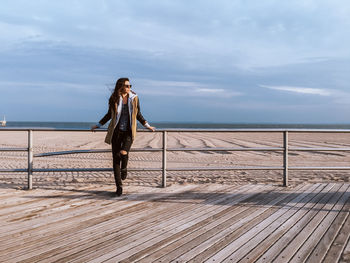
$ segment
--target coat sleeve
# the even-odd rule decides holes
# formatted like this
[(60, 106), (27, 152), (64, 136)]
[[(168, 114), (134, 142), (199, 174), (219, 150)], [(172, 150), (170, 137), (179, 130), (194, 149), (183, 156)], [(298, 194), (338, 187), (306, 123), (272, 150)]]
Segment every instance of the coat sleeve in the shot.
[(106, 123), (111, 119), (111, 107), (109, 107), (108, 111), (105, 115), (99, 122), (100, 125), (102, 126)]
[(145, 125), (147, 122), (144, 118), (141, 112), (139, 98), (137, 101), (137, 109), (138, 109), (136, 118), (137, 118), (138, 121), (143, 125)]

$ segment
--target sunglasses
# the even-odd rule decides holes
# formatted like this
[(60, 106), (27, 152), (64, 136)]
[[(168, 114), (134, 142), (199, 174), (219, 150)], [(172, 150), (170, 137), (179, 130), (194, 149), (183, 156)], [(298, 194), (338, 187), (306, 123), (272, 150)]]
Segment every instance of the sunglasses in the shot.
[(131, 85), (124, 85), (126, 84), (122, 85), (127, 88), (131, 88), (133, 86)]

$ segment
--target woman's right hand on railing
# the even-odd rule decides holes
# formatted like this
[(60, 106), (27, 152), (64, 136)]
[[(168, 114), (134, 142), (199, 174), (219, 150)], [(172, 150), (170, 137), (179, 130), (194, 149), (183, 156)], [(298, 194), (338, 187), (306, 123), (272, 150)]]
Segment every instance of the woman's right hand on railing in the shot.
[(94, 129), (100, 128), (96, 125), (92, 125), (94, 126), (91, 126), (91, 131), (94, 132), (96, 130)]

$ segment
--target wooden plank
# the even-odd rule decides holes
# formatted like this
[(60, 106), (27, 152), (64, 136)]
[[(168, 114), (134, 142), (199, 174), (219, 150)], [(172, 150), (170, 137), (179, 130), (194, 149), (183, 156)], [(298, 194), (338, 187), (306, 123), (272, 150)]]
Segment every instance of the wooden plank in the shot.
[[(349, 262), (350, 260), (350, 220), (349, 209), (348, 211), (348, 215), (345, 222), (342, 226), (339, 232), (324, 258), (324, 262), (330, 262), (335, 261), (333, 262), (342, 261)], [(348, 200), (348, 204), (349, 202), (350, 200)]]
[[(177, 257), (182, 256), (187, 254), (188, 260), (195, 262), (202, 262), (213, 254), (220, 250), (228, 243), (232, 240), (238, 237), (252, 228), (263, 218), (267, 217), (272, 213), (274, 208), (272, 207), (265, 209), (258, 214), (255, 213), (262, 208), (266, 208), (270, 201), (278, 198), (278, 193), (273, 193), (267, 197), (263, 195), (261, 198), (262, 201), (263, 202), (254, 204), (247, 212), (247, 214), (243, 214), (224, 225), (223, 224), (223, 228), (217, 229), (217, 231), (212, 233), (207, 233), (201, 236), (197, 241), (197, 243), (192, 242), (186, 244), (182, 247), (182, 251), (176, 251), (182, 253), (177, 253)], [(204, 241), (207, 243), (205, 248), (204, 246), (199, 252), (197, 247), (200, 247)], [(219, 239), (214, 242), (211, 241), (213, 236), (218, 235)], [(279, 197), (280, 200), (287, 200), (292, 196), (285, 196), (286, 199)], [(242, 218), (248, 221), (242, 222)], [(227, 229), (231, 229), (231, 231), (226, 231)], [(261, 199), (257, 196), (257, 200)], [(241, 226), (240, 223), (244, 223)], [(232, 227), (235, 225), (236, 223), (236, 227)]]
[[(304, 243), (305, 239), (309, 236), (310, 232), (309, 232), (312, 227), (315, 227), (315, 223), (320, 222), (318, 221), (324, 217), (320, 217), (324, 214), (319, 214), (321, 209), (329, 202), (333, 202), (339, 198), (336, 194), (328, 193), (330, 189), (325, 189), (321, 194), (324, 196), (301, 218), (300, 218), (292, 228), (284, 234), (282, 238), (275, 243), (257, 262), (270, 262), (273, 260), (277, 262), (279, 260), (286, 261), (290, 259), (293, 255), (300, 247)], [(334, 186), (332, 191), (338, 191), (340, 185), (329, 184)]]
[[(115, 233), (120, 235), (122, 233), (114, 226), (121, 224), (118, 217), (109, 219), (113, 222), (108, 222), (111, 226), (111, 227), (96, 233), (92, 232), (95, 235), (91, 235), (90, 231), (95, 231), (89, 227), (86, 237), (92, 240), (81, 240), (85, 238), (83, 236), (79, 236), (79, 239), (75, 239), (71, 240), (64, 236), (69, 242), (60, 243), (56, 242), (49, 242), (53, 244), (50, 246), (47, 245), (46, 248), (50, 250), (45, 254), (51, 254), (49, 253), (56, 255), (58, 251), (57, 250), (58, 248), (63, 247), (66, 254), (69, 253), (69, 254), (73, 253), (73, 249), (75, 246), (78, 252), (83, 249), (82, 245), (85, 246), (91, 246), (94, 242), (98, 244), (98, 242), (102, 242), (101, 238), (108, 240), (109, 235), (113, 235), (114, 231)], [(158, 195), (158, 199), (164, 199), (166, 196), (171, 197), (171, 194), (167, 195)], [(125, 228), (127, 229), (123, 229), (124, 235), (128, 235), (130, 233), (129, 228)], [(183, 187), (183, 189), (189, 190), (189, 188), (194, 189), (196, 188), (193, 186)], [(126, 223), (130, 223), (130, 227), (133, 227), (132, 221)], [(174, 203), (175, 206), (179, 204)], [(75, 232), (75, 236), (78, 234)], [(74, 246), (74, 242), (77, 244)], [(176, 213), (176, 210), (173, 212)], [(198, 188), (198, 186), (195, 187)], [(172, 193), (175, 194), (177, 193)]]
[[(271, 254), (270, 260), (280, 260), (283, 253), (288, 254), (284, 259), (299, 262), (317, 258), (325, 261), (338, 259), (340, 263), (348, 261), (350, 246), (349, 238), (350, 232), (350, 184), (345, 184), (340, 188), (341, 184), (308, 184), (292, 188), (282, 188), (264, 185), (226, 186), (219, 186), (198, 185), (194, 187), (176, 186), (169, 194), (167, 189), (150, 189), (148, 194), (134, 192), (121, 198), (111, 198), (107, 195), (86, 195), (82, 193), (58, 200), (48, 198), (56, 191), (47, 191), (47, 209), (38, 212), (36, 217), (20, 220), (16, 224), (12, 223), (4, 229), (13, 234), (4, 233), (0, 249), (0, 261), (13, 262), (69, 262), (99, 262), (103, 260), (107, 262), (168, 262), (172, 260), (202, 262), (216, 256), (217, 260), (252, 262), (265, 262), (261, 259)], [(26, 211), (20, 201), (17, 216), (24, 215), (36, 211), (34, 206), (29, 205), (30, 210)], [(40, 208), (44, 206), (45, 202), (40, 201)], [(36, 194), (31, 197), (40, 199)], [(122, 220), (124, 227), (119, 227)], [(327, 193), (334, 190), (338, 192)], [(221, 253), (222, 257), (217, 257)]]
[[(34, 227), (37, 230), (41, 229), (46, 229), (49, 221), (49, 226), (52, 227), (56, 225), (53, 223), (58, 223), (62, 220), (68, 221), (65, 213), (62, 212), (67, 211), (74, 211), (76, 215), (76, 213), (82, 209), (90, 209), (90, 212), (95, 212), (95, 213), (99, 211), (98, 202), (99, 202), (97, 197), (97, 201), (91, 196), (87, 196), (81, 199), (90, 201), (81, 201), (83, 202), (87, 202), (91, 205), (87, 206), (81, 206), (82, 202), (73, 199), (73, 203), (65, 202), (68, 204), (63, 206), (56, 209), (50, 209), (50, 207), (44, 210), (40, 211), (36, 217), (32, 217), (28, 218), (29, 220), (25, 217), (23, 219), (24, 222), (16, 221), (11, 224), (4, 227), (5, 231), (3, 229), (3, 235), (0, 239), (6, 239), (14, 237), (10, 235), (20, 235), (24, 237), (26, 232), (30, 232)], [(111, 198), (110, 204), (113, 204), (113, 198)], [(99, 209), (104, 209), (107, 208), (103, 206)]]
[[(267, 211), (280, 202), (282, 202), (289, 195), (288, 190), (285, 190), (286, 195), (282, 195), (276, 194), (270, 196), (270, 200), (266, 198), (265, 204), (258, 208), (256, 208), (250, 214), (236, 222), (232, 222), (231, 226), (228, 227), (222, 231), (217, 233), (197, 246), (188, 251), (174, 260), (181, 261), (186, 261), (190, 260), (197, 255), (204, 253), (211, 248), (214, 248), (215, 252), (221, 247), (228, 241), (233, 240), (238, 237), (243, 233), (255, 226), (260, 220), (259, 216), (263, 215)], [(252, 224), (250, 225), (250, 221)]]
[[(48, 199), (48, 190), (33, 190), (26, 193), (27, 194), (19, 193), (17, 195), (9, 196), (4, 200), (2, 200), (0, 207), (0, 217), (3, 217), (9, 215), (13, 216), (16, 212), (19, 213), (26, 211), (31, 207), (35, 207), (36, 204), (40, 206), (40, 203), (47, 202), (50, 200), (53, 202), (57, 201), (53, 198)], [(50, 197), (56, 195), (62, 195), (62, 197), (74, 194), (66, 191), (53, 191), (56, 193), (54, 194), (51, 189), (50, 193)]]
[[(120, 210), (120, 206), (118, 206), (118, 209), (114, 209), (113, 211), (110, 211), (112, 213), (118, 210)], [(72, 215), (72, 219), (75, 219), (74, 215)], [(97, 214), (98, 212), (103, 212), (103, 211), (97, 211)], [(122, 203), (118, 202), (118, 204), (121, 204), (122, 205)], [(52, 222), (49, 222), (50, 223), (50, 227)], [(68, 216), (63, 214), (63, 216)], [(80, 216), (79, 214), (75, 216)], [(129, 204), (128, 206), (130, 206)], [(102, 206), (104, 208), (104, 207)], [(150, 196), (149, 196), (150, 197)], [(146, 201), (147, 201), (147, 200)], [(126, 203), (127, 204), (127, 203)], [(130, 204), (130, 203), (129, 203)], [(133, 203), (132, 203), (133, 204)], [(96, 212), (96, 211), (95, 212)], [(109, 212), (109, 211), (108, 211)], [(96, 216), (96, 215), (95, 215)], [(78, 223), (78, 222), (77, 223)], [(44, 226), (45, 226), (45, 225)]]
[[(308, 258), (308, 262), (313, 263), (317, 263), (322, 262), (325, 257), (329, 251), (337, 236), (349, 217), (349, 213), (350, 205), (349, 203), (337, 216), (333, 223), (327, 231), (323, 238), (322, 239), (317, 245)], [(341, 254), (341, 249), (339, 250), (338, 248), (338, 253), (332, 253), (332, 258), (335, 262), (338, 261)], [(337, 244), (337, 248), (338, 247), (342, 245), (345, 246), (345, 244)], [(346, 223), (350, 224), (350, 220)]]
[[(214, 223), (214, 227), (219, 223), (222, 218), (232, 216), (232, 210), (234, 209), (238, 210), (238, 206), (234, 206), (242, 201), (246, 202), (249, 198), (256, 195), (252, 188), (249, 191), (244, 193), (244, 196), (241, 191), (238, 196), (239, 197), (234, 196), (234, 199), (229, 198), (230, 201), (229, 205), (223, 205), (220, 207), (216, 207), (213, 211), (214, 213), (205, 212), (203, 216), (197, 216), (197, 214), (193, 215), (194, 220), (188, 222), (184, 225), (177, 227), (173, 230), (154, 238), (142, 243), (141, 244), (118, 255), (117, 254), (117, 258), (113, 257), (108, 260), (112, 262), (116, 260), (123, 261), (133, 262), (137, 259), (149, 255), (150, 251), (161, 250), (161, 256), (164, 255), (164, 247), (170, 243), (174, 243), (174, 241), (179, 239), (183, 242), (188, 235), (191, 240), (195, 237), (192, 232), (196, 230), (202, 230), (206, 228), (209, 223)], [(154, 261), (154, 259), (147, 258), (146, 260), (147, 262)], [(266, 188), (265, 191), (274, 189), (272, 188)], [(174, 249), (178, 247), (176, 244), (173, 248)]]
[[(200, 216), (204, 214), (208, 217), (210, 216), (209, 211), (215, 208), (214, 204), (218, 204), (231, 197), (228, 195), (222, 196), (218, 199), (215, 199), (209, 203), (207, 202), (201, 205), (197, 204), (195, 208), (191, 209), (188, 207), (181, 213), (175, 217), (170, 217), (167, 219), (163, 217), (158, 220), (159, 222), (155, 224), (150, 228), (141, 227), (138, 232), (134, 232), (131, 236), (126, 236), (126, 238), (121, 240), (118, 238), (112, 237), (114, 246), (118, 248), (117, 253), (121, 253), (128, 250), (131, 246), (136, 247), (146, 241), (154, 238), (159, 235), (165, 235), (169, 231), (170, 231), (178, 226), (182, 226), (184, 223), (189, 224), (191, 221), (191, 217), (195, 218)], [(100, 248), (97, 252), (95, 246), (90, 246), (89, 250), (84, 251), (82, 254), (83, 258), (79, 258), (79, 261), (83, 261), (91, 258), (88, 252), (92, 253), (95, 255), (99, 255), (104, 258), (97, 257), (99, 261), (109, 257), (113, 257), (116, 252), (114, 251), (115, 249), (109, 245), (110, 241), (103, 245), (103, 249)], [(206, 211), (201, 211), (202, 207), (205, 207)], [(150, 219), (152, 223), (155, 219)], [(245, 189), (249, 190), (249, 187)], [(208, 193), (211, 195), (214, 193)], [(108, 254), (112, 253), (113, 255)]]
[(350, 239), (348, 239), (348, 242), (343, 251), (339, 262), (342, 263), (350, 262)]
[[(147, 225), (148, 228), (155, 224), (152, 220), (153, 220), (161, 214), (171, 217), (176, 214), (181, 213), (181, 210), (173, 209), (169, 205), (165, 206), (162, 201), (161, 203), (165, 209), (163, 209), (162, 213), (156, 213), (156, 216), (154, 216), (154, 207), (149, 215), (145, 214), (142, 215), (143, 217), (139, 219), (139, 222), (134, 223), (129, 220), (126, 225), (124, 222), (122, 231), (115, 230), (115, 225), (120, 224), (119, 217), (113, 221), (109, 223), (110, 226), (106, 225), (104, 230), (99, 231), (99, 229), (89, 228), (86, 237), (82, 236), (83, 232), (75, 233), (80, 236), (80, 241), (75, 244), (74, 243), (70, 243), (63, 247), (61, 253), (60, 257), (69, 255), (73, 253), (79, 253), (85, 246), (90, 248), (93, 243), (99, 244), (99, 242), (103, 243), (104, 238), (106, 241), (112, 235), (119, 235), (119, 240), (134, 234), (132, 233), (141, 229), (143, 224)], [(81, 243), (83, 239), (86, 244), (82, 245)], [(93, 238), (90, 237), (91, 233), (94, 233)], [(179, 204), (174, 203), (173, 206), (178, 206)], [(55, 254), (59, 254), (55, 248)], [(169, 214), (169, 210), (173, 212)], [(110, 229), (113, 229), (112, 233)], [(137, 227), (135, 231), (135, 226)], [(195, 204), (192, 205), (195, 206)]]
[[(22, 252), (26, 249), (30, 250), (30, 245), (34, 246), (37, 244), (49, 245), (52, 243), (60, 244), (60, 242), (65, 242), (65, 238), (71, 235), (72, 237), (78, 231), (84, 229), (89, 229), (91, 226), (100, 225), (108, 220), (108, 218), (113, 218), (119, 214), (112, 211), (105, 211), (94, 211), (98, 214), (87, 215), (84, 211), (84, 214), (78, 214), (81, 221), (77, 221), (77, 214), (74, 218), (67, 217), (64, 221), (60, 221), (53, 225), (45, 225), (39, 229), (35, 229), (31, 231), (27, 231), (21, 240), (14, 239), (11, 243), (8, 243), (0, 248), (0, 254), (3, 249), (9, 251), (18, 250), (18, 245), (22, 246), (21, 247), (20, 252)], [(128, 214), (125, 217), (136, 215), (135, 214), (144, 212), (147, 208), (145, 204), (143, 207), (137, 206), (138, 211), (133, 213), (130, 208), (122, 210)], [(113, 206), (111, 203), (108, 207)], [(68, 211), (64, 211), (65, 214)]]
[[(42, 203), (49, 203), (47, 204), (58, 202), (63, 200), (68, 201), (83, 197), (88, 196), (97, 198), (103, 195), (97, 194), (93, 194), (96, 192), (100, 193), (106, 191), (109, 195), (108, 190), (110, 193), (110, 189), (105, 189), (97, 191), (90, 191), (95, 188), (91, 185), (90, 187), (81, 189), (79, 191), (69, 190), (65, 191), (49, 190), (35, 190), (29, 192), (25, 195), (18, 196), (18, 200), (21, 202), (15, 203), (9, 203), (9, 205), (3, 206), (0, 207), (1, 216), (8, 214), (12, 215), (16, 213), (16, 212), (20, 213), (24, 211), (28, 211), (32, 207), (38, 206)], [(11, 208), (7, 212), (6, 208)]]
[(329, 210), (331, 210), (334, 205), (339, 199), (341, 197), (342, 193), (347, 187), (346, 185), (343, 185), (337, 192), (331, 193), (329, 201), (323, 202), (321, 203), (321, 207), (313, 217), (307, 224), (305, 227), (303, 227), (297, 235), (279, 255), (274, 260), (278, 262), (282, 260), (292, 260), (293, 256), (303, 247), (308, 239), (312, 238), (312, 234), (317, 227), (322, 221), (326, 216)]
[(307, 192), (302, 193), (293, 191), (295, 194), (295, 198), (288, 203), (284, 203), (278, 208), (274, 214), (271, 214), (267, 219), (263, 220), (252, 229), (242, 235), (231, 243), (220, 252), (224, 252), (223, 255), (232, 253), (231, 255), (224, 260), (226, 261), (233, 261), (246, 260), (253, 261), (254, 257), (256, 260), (257, 254), (263, 253), (260, 251), (266, 249), (266, 239), (270, 237), (274, 232), (279, 227), (304, 207), (307, 203), (311, 201), (314, 196), (310, 193), (310, 189), (313, 192), (315, 191), (320, 191), (323, 187), (322, 185), (314, 190), (310, 188)]
[[(333, 222), (337, 216), (341, 211), (343, 207), (346, 203), (350, 196), (349, 185), (344, 185), (339, 191), (340, 199), (331, 207), (332, 204), (327, 204), (321, 211), (326, 214), (323, 220), (319, 223), (314, 231), (304, 243), (300, 249), (293, 256), (290, 262), (304, 262), (310, 259), (310, 255), (313, 251), (315, 247), (315, 241), (319, 240), (318, 244), (319, 243), (325, 243), (323, 237), (327, 230), (332, 226), (334, 226)], [(329, 211), (324, 211), (324, 209), (328, 209), (329, 207)]]
[[(131, 196), (125, 197), (123, 199), (111, 197), (106, 199), (101, 205), (99, 198), (93, 202), (91, 205), (93, 207), (87, 206), (82, 207), (74, 205), (72, 207), (68, 207), (70, 211), (69, 212), (73, 211), (75, 213), (70, 216), (75, 217), (84, 216), (84, 212), (90, 215), (93, 215), (99, 213), (105, 213), (103, 212), (110, 207), (104, 202), (113, 206), (117, 200), (119, 210), (125, 209), (130, 206), (137, 205), (126, 201), (130, 199), (133, 200), (142, 199), (148, 191), (149, 192), (153, 193), (153, 196), (148, 196), (149, 200), (152, 200), (152, 198), (159, 198), (159, 193), (156, 193), (157, 189), (153, 188), (146, 188), (145, 193), (135, 194), (131, 194)], [(62, 213), (62, 210), (52, 212), (48, 207), (48, 211), (47, 215), (45, 214), (39, 218), (21, 223), (21, 226), (28, 230), (32, 229), (34, 227), (38, 228), (41, 227), (46, 227), (47, 222), (51, 223), (48, 225), (52, 226), (57, 222), (58, 224), (63, 223), (59, 221), (62, 220), (66, 221), (69, 219), (69, 215)], [(18, 226), (17, 228), (18, 223), (14, 224), (13, 231), (19, 231)], [(139, 204), (148, 200), (140, 200)], [(22, 237), (24, 232), (21, 232)], [(170, 194), (173, 191), (169, 191)], [(14, 234), (10, 233), (6, 232), (9, 234)], [(112, 211), (115, 212), (115, 210)]]
[[(249, 257), (250, 259), (254, 259), (257, 262), (272, 262), (275, 257), (285, 248), (298, 232), (297, 230), (301, 228), (303, 224), (312, 218), (316, 212), (320, 207), (319, 202), (325, 202), (330, 199), (327, 196), (327, 192), (331, 190), (334, 187), (336, 187), (335, 184), (329, 184), (319, 193), (311, 193), (315, 196), (309, 201), (296, 213), (275, 230), (269, 238), (267, 238), (266, 242), (264, 241), (263, 247), (258, 248), (258, 253)], [(257, 255), (259, 258), (255, 259)]]
[[(34, 196), (34, 200), (30, 202), (14, 206), (12, 209), (6, 209), (6, 213), (0, 217), (0, 219), (4, 222), (0, 228), (0, 231), (3, 231), (3, 229), (11, 227), (11, 225), (18, 225), (18, 222), (23, 221), (40, 216), (44, 213), (48, 211), (53, 211), (56, 209), (61, 211), (74, 205), (79, 206), (86, 203), (92, 203), (94, 202), (90, 197), (62, 195), (63, 196), (52, 198), (42, 198), (40, 197), (37, 201)], [(77, 199), (82, 201), (77, 202)]]
[[(80, 210), (84, 208), (88, 212), (103, 213), (104, 210), (108, 208), (108, 205), (114, 205), (117, 199), (121, 209), (125, 208), (119, 199), (113, 198), (113, 193), (111, 196), (108, 192), (107, 195), (102, 197), (100, 196), (88, 195), (81, 198), (84, 200), (90, 200), (91, 203), (87, 206), (81, 206), (82, 202), (73, 198), (66, 201), (62, 207), (56, 210), (51, 207), (47, 207), (47, 210), (43, 211), (38, 216), (38, 218), (35, 218), (29, 222), (25, 222), (21, 224), (24, 228), (24, 229), (33, 228), (33, 225), (38, 226), (45, 218), (44, 222), (46, 221), (50, 222), (51, 227), (55, 221), (60, 218), (59, 215), (67, 216), (61, 213), (66, 212), (69, 210), (73, 210), (75, 214), (83, 214), (83, 211)], [(14, 223), (13, 230), (21, 230), (17, 227), (18, 222)], [(130, 199), (136, 199), (141, 195), (132, 195)], [(102, 204), (100, 204), (101, 198), (104, 199)], [(150, 192), (155, 192), (150, 188), (149, 188)], [(65, 210), (66, 207), (68, 210)], [(88, 206), (92, 206), (91, 208)], [(23, 235), (23, 233), (20, 234)]]
[[(41, 222), (40, 225), (44, 231), (50, 234), (48, 239), (52, 237), (50, 235), (52, 234), (56, 236), (61, 237), (58, 232), (58, 234), (52, 229), (46, 229), (51, 226), (53, 221), (58, 225), (54, 227), (58, 228), (62, 227), (62, 223), (68, 220), (71, 221), (69, 225), (73, 227), (73, 234), (75, 232), (74, 227), (79, 226), (79, 219), (88, 217), (87, 215), (95, 217), (101, 217), (100, 211), (94, 211), (94, 207), (87, 213), (79, 214), (76, 213), (68, 215), (64, 213), (59, 216), (64, 220), (54, 221), (56, 220), (49, 220), (44, 223)], [(166, 196), (168, 194), (160, 195), (155, 193), (146, 197), (150, 199), (143, 199), (139, 197), (143, 194), (137, 194), (128, 199), (141, 199), (140, 201), (128, 202), (124, 200), (118, 203), (118, 206), (114, 206), (112, 210), (108, 208), (104, 207), (101, 209), (109, 209), (107, 216), (111, 214), (112, 218), (114, 213), (117, 211), (121, 211), (126, 208), (132, 206), (152, 200), (158, 197), (159, 198)], [(25, 247), (19, 247), (19, 251), (16, 251), (20, 254), (25, 254), (26, 250), (33, 251), (31, 246), (35, 247), (38, 241), (34, 240), (33, 242), (29, 243), (25, 243)], [(178, 189), (170, 189), (172, 188), (166, 190), (170, 196), (174, 192), (178, 191)], [(186, 190), (196, 187), (189, 184), (189, 186), (183, 186), (181, 189)], [(27, 231), (29, 235), (37, 229)], [(103, 212), (101, 216), (105, 216)], [(154, 189), (153, 191), (158, 189)], [(44, 242), (47, 240), (43, 240)]]
[[(264, 205), (267, 202), (261, 198), (267, 193), (262, 193), (252, 196), (251, 200), (244, 200), (236, 205), (232, 203), (230, 207), (225, 210), (224, 213), (217, 213), (208, 224), (197, 228), (192, 229), (183, 235), (179, 236), (174, 242), (172, 242), (163, 248), (161, 240), (151, 251), (140, 252), (143, 257), (139, 262), (169, 261), (183, 254), (212, 236), (232, 225), (233, 222), (245, 217), (252, 213), (256, 208), (256, 206)], [(126, 261), (133, 262), (141, 256), (136, 254), (133, 256), (126, 259)], [(245, 204), (257, 199), (257, 202), (254, 206)]]
[(314, 191), (320, 191), (325, 187), (321, 184), (320, 187), (308, 189), (306, 192), (294, 192), (293, 197), (289, 202), (283, 202), (282, 208), (278, 207), (275, 209), (274, 213), (270, 214), (267, 218), (261, 220), (251, 229), (247, 231), (231, 242), (221, 250), (206, 260), (209, 262), (212, 261), (230, 261), (234, 260), (237, 261), (245, 256), (268, 235), (273, 231), (275, 226), (279, 226), (281, 222), (279, 221), (283, 220), (283, 215), (292, 207), (300, 202), (304, 200), (307, 202), (313, 197), (310, 193), (314, 193)]
[[(316, 191), (313, 191), (308, 193), (306, 197), (297, 202), (293, 205), (291, 204), (287, 213), (286, 213), (274, 222), (265, 230), (252, 239), (245, 245), (239, 248), (239, 250), (246, 250), (246, 257), (242, 258), (240, 262), (254, 262), (274, 244), (286, 233), (294, 226), (296, 222), (308, 212), (314, 205), (316, 201), (316, 203), (322, 198), (322, 194), (315, 195)], [(315, 189), (319, 192), (325, 188), (324, 186), (320, 186), (323, 188)], [(288, 208), (288, 205), (285, 206)]]

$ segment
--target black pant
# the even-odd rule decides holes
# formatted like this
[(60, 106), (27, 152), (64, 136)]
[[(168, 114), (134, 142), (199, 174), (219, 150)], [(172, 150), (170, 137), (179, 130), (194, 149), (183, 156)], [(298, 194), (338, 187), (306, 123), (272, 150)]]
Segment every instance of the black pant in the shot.
[[(113, 134), (112, 141), (113, 166), (115, 181), (117, 187), (122, 186), (122, 182), (121, 178), (120, 169), (124, 169), (127, 168), (128, 156), (128, 154), (132, 144), (132, 135), (131, 131), (122, 131), (117, 128), (119, 127), (116, 127)], [(123, 155), (119, 152), (123, 150), (127, 152), (127, 155)]]

